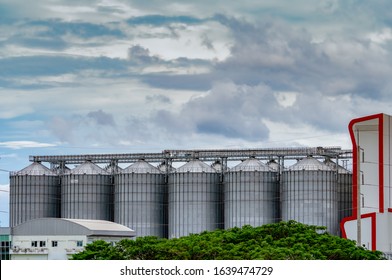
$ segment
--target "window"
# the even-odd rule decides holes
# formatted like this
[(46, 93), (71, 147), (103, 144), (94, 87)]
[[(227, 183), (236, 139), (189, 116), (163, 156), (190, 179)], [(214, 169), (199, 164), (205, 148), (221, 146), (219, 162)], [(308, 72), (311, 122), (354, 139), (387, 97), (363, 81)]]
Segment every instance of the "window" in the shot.
[(46, 247), (46, 241), (40, 241), (40, 247)]
[(38, 247), (38, 241), (32, 241), (31, 243), (31, 247)]
[(76, 243), (77, 247), (83, 247), (83, 241), (77, 241), (77, 243), (76, 241), (77, 245)]
[(58, 247), (58, 241), (52, 241), (52, 247)]

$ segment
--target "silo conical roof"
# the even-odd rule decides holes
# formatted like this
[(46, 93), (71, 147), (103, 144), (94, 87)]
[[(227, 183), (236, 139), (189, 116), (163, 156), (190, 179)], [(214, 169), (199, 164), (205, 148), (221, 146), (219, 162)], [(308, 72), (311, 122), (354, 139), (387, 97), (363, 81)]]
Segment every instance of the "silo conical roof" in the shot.
[(270, 168), (258, 160), (254, 158), (250, 158), (245, 160), (244, 161), (237, 165), (232, 168), (231, 171), (270, 171)]
[(175, 171), (175, 168), (173, 166), (169, 165), (168, 165), (164, 162), (160, 164), (159, 163), (158, 168), (160, 171), (165, 173), (166, 172), (171, 172)]
[(122, 173), (161, 173), (159, 169), (147, 162), (143, 160), (140, 160), (132, 164), (123, 170), (122, 169)]
[(109, 173), (100, 167), (93, 163), (89, 161), (86, 161), (86, 162), (78, 166), (70, 171), (69, 174), (77, 175), (78, 174), (96, 175), (98, 174), (109, 175)]
[(55, 172), (54, 172), (45, 166), (38, 162), (33, 162), (32, 164), (17, 172), (16, 171), (16, 175), (56, 175)]
[(219, 161), (214, 162), (211, 166), (211, 167), (217, 171), (219, 171), (219, 172), (223, 170), (223, 166), (221, 162)]
[(298, 170), (305, 170), (309, 171), (322, 170), (330, 171), (332, 170), (330, 167), (314, 158), (312, 156), (308, 156), (308, 157), (301, 159), (300, 161), (293, 165), (288, 168), (288, 169), (293, 171)]
[(199, 160), (191, 160), (182, 166), (177, 169), (176, 172), (201, 172), (216, 173), (216, 170), (205, 163)]
[(281, 170), (284, 169), (283, 166), (279, 165), (278, 161), (277, 163), (273, 158), (272, 160), (268, 161), (266, 165), (271, 169), (275, 171)]
[(337, 167), (338, 173), (341, 174), (346, 174), (350, 173), (350, 171), (343, 167), (339, 165), (336, 165), (336, 163), (329, 159), (327, 159), (324, 161), (324, 165), (325, 164), (331, 168), (332, 170), (336, 171), (336, 167)]

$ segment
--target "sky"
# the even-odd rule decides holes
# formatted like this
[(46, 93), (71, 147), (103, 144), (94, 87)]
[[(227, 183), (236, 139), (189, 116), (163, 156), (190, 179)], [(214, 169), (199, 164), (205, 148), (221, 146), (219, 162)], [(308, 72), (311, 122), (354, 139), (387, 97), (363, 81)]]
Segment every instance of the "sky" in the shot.
[(347, 149), (351, 148), (347, 126), (351, 119), (378, 113), (392, 114), (392, 78), (392, 2), (387, 0), (366, 1), (362, 0), (299, 0), (294, 2), (289, 0), (196, 1), (82, 0), (41, 0), (30, 3), (22, 0), (0, 0), (0, 226), (8, 226), (9, 171), (17, 171), (29, 165), (29, 155), (47, 155), (160, 152), (166, 149), (248, 149), (252, 148), (337, 146)]

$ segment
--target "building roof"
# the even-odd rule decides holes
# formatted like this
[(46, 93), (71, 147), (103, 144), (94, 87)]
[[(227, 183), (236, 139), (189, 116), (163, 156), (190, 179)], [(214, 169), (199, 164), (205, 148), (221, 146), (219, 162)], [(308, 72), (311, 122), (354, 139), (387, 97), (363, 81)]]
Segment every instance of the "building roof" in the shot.
[(33, 235), (75, 235), (98, 236), (111, 236), (132, 237), (136, 235), (135, 231), (125, 226), (113, 222), (102, 220), (67, 219), (61, 218), (40, 218), (27, 221), (14, 227), (12, 230), (12, 235), (18, 236)]

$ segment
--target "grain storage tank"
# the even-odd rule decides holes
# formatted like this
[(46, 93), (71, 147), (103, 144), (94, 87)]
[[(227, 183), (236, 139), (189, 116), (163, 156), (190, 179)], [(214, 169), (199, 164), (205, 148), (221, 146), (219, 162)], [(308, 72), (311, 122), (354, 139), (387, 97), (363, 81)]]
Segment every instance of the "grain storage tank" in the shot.
[(224, 191), (224, 222), (225, 228), (240, 227), (244, 225), (259, 226), (264, 224), (273, 223), (277, 221), (279, 217), (279, 189), (277, 181), (277, 172), (273, 170), (255, 158), (250, 158), (237, 165), (230, 169), (225, 176)]
[(58, 176), (51, 170), (40, 163), (36, 162), (19, 171), (10, 174), (10, 227), (13, 227), (26, 221), (37, 218), (56, 217), (60, 217), (60, 181)]
[(339, 224), (343, 218), (348, 217), (352, 215), (352, 173), (348, 170), (342, 166), (338, 165), (330, 159), (326, 159), (324, 163), (329, 166), (332, 170), (337, 171), (337, 178), (338, 200), (338, 218)]
[(311, 225), (326, 226), (329, 233), (337, 235), (339, 230), (338, 215), (338, 202), (337, 187), (335, 173), (331, 168), (310, 156), (301, 160), (290, 167), (282, 173), (281, 195), (281, 208), (283, 221), (294, 220), (298, 222)]
[(165, 175), (157, 168), (143, 160), (139, 160), (123, 170), (115, 176), (114, 193), (114, 222), (124, 225), (131, 228), (136, 231), (136, 236), (150, 236), (167, 237), (167, 187), (165, 183)]
[(61, 218), (82, 219), (105, 220), (113, 221), (113, 199), (112, 190), (113, 188), (111, 175), (106, 171), (90, 161), (86, 161), (86, 162), (78, 166), (62, 176), (61, 187)]
[(206, 230), (214, 230), (223, 227), (223, 220), (222, 216), (223, 212), (221, 196), (222, 197), (221, 186), (218, 173), (212, 167), (201, 161), (196, 159), (188, 162), (171, 173), (169, 177), (168, 184), (169, 224), (169, 238), (185, 236), (191, 233), (199, 233)]
[(274, 171), (279, 172), (283, 171), (284, 167), (278, 163), (275, 159), (270, 159), (272, 160), (269, 160), (266, 164), (268, 167)]

